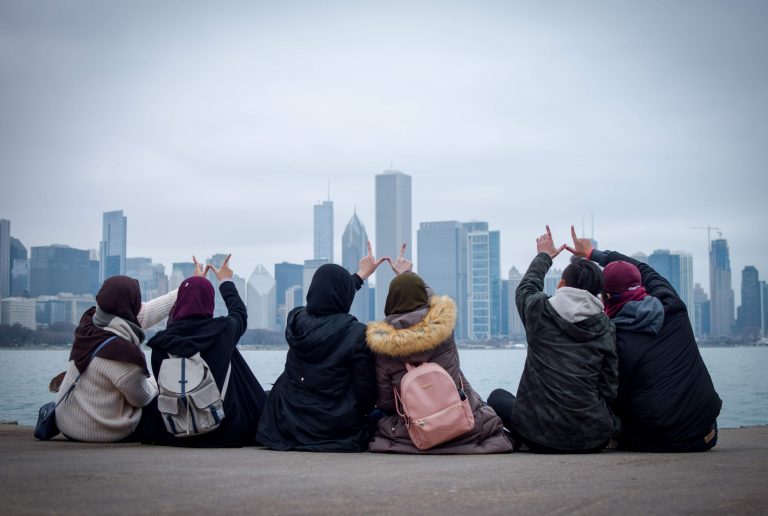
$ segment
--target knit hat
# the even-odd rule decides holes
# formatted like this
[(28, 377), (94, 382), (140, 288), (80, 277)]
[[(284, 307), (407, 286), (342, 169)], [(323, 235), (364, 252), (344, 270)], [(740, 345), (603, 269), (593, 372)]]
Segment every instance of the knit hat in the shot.
[(628, 262), (622, 261), (616, 261), (608, 264), (603, 270), (604, 278), (604, 288), (606, 292), (613, 293), (621, 293), (635, 289), (641, 285), (641, 275), (639, 269), (634, 265)]

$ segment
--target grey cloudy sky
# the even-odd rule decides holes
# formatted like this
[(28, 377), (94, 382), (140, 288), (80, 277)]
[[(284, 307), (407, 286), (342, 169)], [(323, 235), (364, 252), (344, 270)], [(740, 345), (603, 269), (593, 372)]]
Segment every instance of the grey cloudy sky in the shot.
[(602, 247), (631, 252), (666, 248), (694, 253), (695, 279), (708, 289), (706, 233), (686, 226), (718, 225), (729, 240), (736, 289), (744, 265), (753, 264), (768, 278), (768, 238), (765, 233), (768, 149), (768, 3), (758, 1), (542, 2), (136, 2), (0, 0), (0, 216), (12, 220), (12, 233), (29, 246), (63, 243), (82, 248), (98, 248), (103, 210), (123, 209), (129, 220), (128, 256), (150, 256), (164, 264), (231, 250), (235, 271), (246, 278), (256, 265), (312, 258), (312, 204), (324, 198), (330, 180), (338, 241), (354, 207), (374, 239), (374, 176), (392, 165), (413, 177), (414, 242), (418, 221), (483, 219), (502, 232), (502, 269), (525, 268), (535, 252), (534, 239), (549, 222), (558, 240), (565, 239), (570, 222), (578, 226), (594, 212), (596, 238)]

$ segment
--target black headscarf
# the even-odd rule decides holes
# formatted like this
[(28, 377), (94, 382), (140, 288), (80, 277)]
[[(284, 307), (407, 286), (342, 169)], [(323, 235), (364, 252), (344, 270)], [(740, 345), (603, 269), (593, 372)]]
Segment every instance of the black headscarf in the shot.
[[(137, 316), (141, 309), (141, 295), (138, 280), (124, 276), (114, 276), (105, 280), (96, 297), (98, 308), (107, 314), (119, 317), (134, 324), (138, 327), (139, 323)], [(91, 307), (84, 313), (78, 326), (75, 331), (75, 336), (69, 359), (74, 361), (79, 372), (83, 373), (89, 365), (93, 351), (103, 342), (116, 335), (94, 324), (93, 319), (96, 312), (96, 307)], [(118, 336), (103, 348), (97, 355), (102, 358), (138, 365), (148, 374), (146, 360), (143, 352), (137, 345)], [(137, 335), (142, 340), (145, 335), (139, 330)]]
[(398, 275), (390, 282), (388, 294), (386, 300), (384, 312), (386, 317), (393, 314), (403, 314), (412, 312), (428, 305), (429, 301), (429, 296), (424, 282), (416, 273), (403, 273)]
[(318, 268), (313, 277), (307, 293), (307, 309), (315, 315), (342, 314), (348, 313), (353, 302), (356, 290), (351, 274), (341, 266), (334, 264), (326, 264)]

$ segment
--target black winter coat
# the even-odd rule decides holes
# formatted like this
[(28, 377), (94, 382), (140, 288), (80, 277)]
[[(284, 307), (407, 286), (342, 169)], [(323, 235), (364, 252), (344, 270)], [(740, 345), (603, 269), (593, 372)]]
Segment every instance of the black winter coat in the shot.
[(516, 306), (526, 329), (528, 345), (526, 360), (517, 393), (517, 406), (512, 416), (513, 430), (528, 440), (549, 448), (566, 451), (591, 450), (606, 444), (618, 432), (619, 422), (607, 405), (616, 397), (618, 367), (615, 344), (614, 326), (604, 312), (600, 311), (579, 322), (569, 322), (558, 314), (543, 291), (544, 277), (553, 261), (545, 252), (535, 257), (516, 291)]
[(255, 436), (260, 416), (267, 396), (236, 346), (247, 326), (247, 310), (233, 283), (228, 281), (220, 284), (219, 290), (229, 311), (227, 317), (184, 319), (170, 323), (167, 329), (156, 334), (147, 344), (152, 350), (151, 362), (155, 379), (159, 373), (161, 364), (169, 353), (179, 356), (189, 357), (199, 352), (209, 366), (218, 387), (222, 389), (230, 361), (232, 366), (228, 386), (223, 403), (225, 416), (220, 427), (209, 433), (191, 437), (176, 438), (167, 431), (157, 407), (156, 399), (150, 406), (151, 411), (143, 425), (142, 442), (178, 446), (203, 447), (234, 447), (256, 445)]
[[(634, 264), (641, 272), (642, 284), (650, 295), (657, 298), (664, 307), (663, 324), (657, 334), (631, 330), (617, 322), (616, 336), (619, 359), (619, 390), (614, 409), (622, 420), (622, 432), (618, 440), (623, 447), (652, 451), (669, 451), (684, 450), (690, 444), (701, 441), (712, 429), (722, 405), (699, 351), (685, 304), (668, 281), (648, 265), (616, 252), (594, 251), (591, 258), (603, 266), (619, 260)], [(617, 318), (625, 314), (623, 309)]]
[(298, 307), (288, 314), (286, 337), (289, 347), (284, 371), (277, 380), (269, 394), (266, 406), (260, 422), (257, 438), (263, 445), (276, 450), (296, 450), (338, 452), (356, 452), (366, 450), (371, 436), (366, 414), (373, 408), (377, 392), (373, 358), (366, 345), (365, 338), (366, 326), (351, 315), (339, 313), (316, 316), (305, 307)]

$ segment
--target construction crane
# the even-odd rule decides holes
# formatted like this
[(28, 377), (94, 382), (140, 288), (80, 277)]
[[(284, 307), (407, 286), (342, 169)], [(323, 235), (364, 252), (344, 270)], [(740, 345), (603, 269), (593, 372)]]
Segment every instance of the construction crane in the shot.
[(685, 229), (694, 230), (706, 230), (708, 237), (708, 244), (707, 251), (709, 252), (711, 249), (711, 234), (712, 230), (717, 231), (719, 238), (722, 238), (722, 232), (720, 228), (711, 226), (710, 224), (706, 226), (700, 226), (688, 227)]

